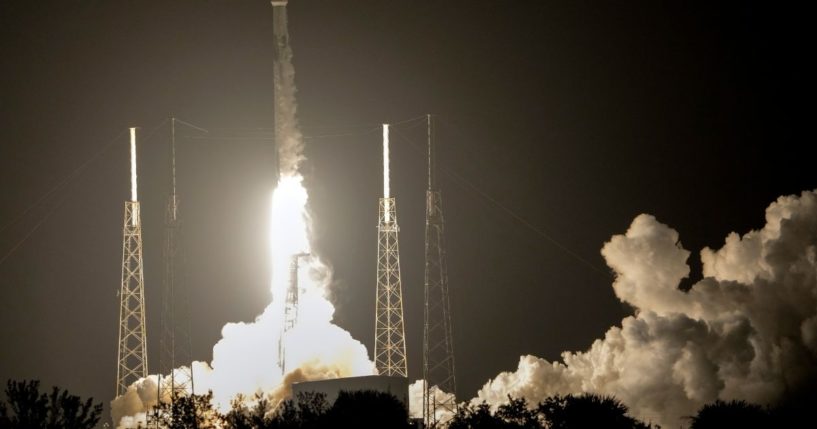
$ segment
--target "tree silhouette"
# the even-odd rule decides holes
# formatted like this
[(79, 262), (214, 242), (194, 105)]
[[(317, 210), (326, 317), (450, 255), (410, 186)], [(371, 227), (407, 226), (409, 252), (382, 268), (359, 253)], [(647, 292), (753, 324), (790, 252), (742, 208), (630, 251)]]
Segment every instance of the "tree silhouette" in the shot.
[(327, 403), (325, 394), (321, 393), (308, 392), (298, 393), (297, 398), (285, 400), (281, 403), (272, 417), (265, 420), (264, 426), (259, 426), (259, 428), (270, 429), (318, 429), (326, 427), (330, 427), (326, 414), (329, 408)]
[(501, 429), (507, 427), (506, 423), (499, 417), (492, 413), (490, 407), (486, 402), (476, 405), (465, 405), (460, 407), (455, 415), (449, 423), (449, 429)]
[(89, 398), (84, 402), (78, 397), (56, 387), (48, 394), (39, 392), (39, 381), (18, 381), (8, 380), (5, 391), (6, 401), (0, 401), (0, 428), (19, 429), (45, 428), (50, 429), (89, 429), (94, 427), (100, 419), (102, 411), (102, 404), (93, 404), (93, 399)]
[(544, 428), (543, 423), (536, 410), (529, 409), (526, 399), (514, 399), (509, 396), (509, 402), (498, 407), (496, 412), (492, 413), (489, 405), (484, 402), (477, 405), (467, 405), (460, 407), (457, 413), (449, 424), (449, 429), (535, 429)]
[(535, 429), (539, 428), (556, 429), (583, 429), (598, 428), (621, 429), (647, 429), (652, 427), (627, 415), (628, 408), (615, 398), (589, 394), (576, 396), (570, 395), (549, 397), (532, 408), (524, 399), (515, 399), (509, 396), (509, 402), (500, 406), (492, 413), (489, 405), (484, 403), (477, 405), (466, 405), (460, 408), (450, 424), (448, 429)]
[(627, 415), (628, 407), (614, 397), (587, 393), (582, 395), (552, 396), (539, 403), (538, 411), (549, 424), (548, 427), (552, 429), (570, 429), (603, 427), (613, 429), (646, 429), (652, 427)]
[(267, 415), (269, 408), (269, 401), (262, 395), (257, 393), (254, 397), (254, 406), (251, 408), (246, 406), (246, 398), (240, 394), (231, 402), (231, 410), (224, 416), (225, 426), (232, 429), (248, 429), (265, 428), (269, 421)]
[(748, 403), (742, 400), (734, 400), (727, 402), (716, 400), (715, 402), (703, 406), (698, 412), (696, 416), (691, 417), (691, 424), (690, 429), (703, 429), (718, 428), (739, 427), (745, 429), (763, 428), (772, 427), (772, 420), (768, 412), (758, 405)]
[(212, 391), (205, 395), (175, 395), (171, 403), (162, 402), (154, 407), (154, 415), (159, 427), (169, 429), (207, 429), (219, 427), (223, 418), (213, 407), (211, 402), (212, 398)]
[(538, 405), (538, 411), (548, 423), (548, 429), (571, 429), (598, 428), (602, 427), (612, 429), (647, 429), (651, 426), (627, 415), (628, 409), (623, 403), (613, 397), (593, 394), (557, 396), (547, 398)]
[(542, 427), (542, 422), (537, 411), (530, 409), (527, 402), (524, 398), (514, 399), (509, 396), (509, 402), (498, 407), (496, 414), (506, 425), (505, 427), (523, 429), (534, 429)]
[(296, 398), (283, 401), (272, 411), (269, 402), (260, 395), (254, 397), (254, 405), (248, 407), (243, 397), (237, 397), (232, 404), (232, 408), (223, 419), (226, 429), (316, 429), (350, 427), (361, 429), (372, 428), (388, 428), (401, 429), (408, 428), (408, 414), (403, 404), (391, 394), (373, 391), (358, 391), (354, 392), (341, 392), (334, 404), (330, 408), (323, 393), (301, 392)]
[(297, 395), (298, 416), (300, 421), (300, 429), (318, 429), (322, 427), (330, 427), (324, 424), (328, 422), (327, 413), (329, 409), (325, 394), (313, 392), (302, 392)]

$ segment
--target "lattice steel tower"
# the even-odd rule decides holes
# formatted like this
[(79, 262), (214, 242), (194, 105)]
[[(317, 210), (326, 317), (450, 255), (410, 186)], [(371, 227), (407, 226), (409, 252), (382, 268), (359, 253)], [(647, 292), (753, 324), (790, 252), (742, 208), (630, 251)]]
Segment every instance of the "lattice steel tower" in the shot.
[(189, 304), (184, 272), (184, 260), (181, 243), (181, 222), (179, 218), (179, 201), (176, 189), (176, 146), (175, 132), (176, 118), (171, 118), (170, 166), (171, 178), (171, 192), (168, 199), (165, 218), (165, 232), (163, 254), (165, 269), (164, 273), (163, 304), (161, 321), (162, 329), (159, 366), (159, 398), (164, 401), (172, 401), (180, 396), (193, 394), (192, 352), (190, 330)]
[(389, 171), (389, 125), (383, 124), (384, 196), (379, 200), (378, 255), (376, 305), (376, 324), (374, 356), (377, 370), (382, 375), (407, 377), (407, 372), (400, 266), (398, 235), (399, 231), (396, 214), (395, 199), (390, 196)]
[(300, 265), (299, 262), (301, 258), (310, 257), (309, 253), (302, 252), (291, 256), (289, 284), (287, 288), (284, 312), (284, 322), (279, 340), (279, 348), (278, 352), (279, 360), (279, 367), (281, 368), (282, 374), (286, 374), (286, 349), (288, 332), (297, 324), (298, 318), (298, 310), (300, 291), (298, 278), (298, 274)]
[[(427, 427), (436, 427), (445, 423), (456, 410), (457, 404), (453, 395), (456, 390), (453, 341), (444, 237), (444, 224), (441, 194), (435, 182), (435, 168), (433, 140), (432, 117), (427, 115), (428, 157), (428, 180), (425, 237), (424, 327), (423, 344), (423, 378), (425, 382), (423, 394), (423, 416)], [(452, 395), (434, 395), (436, 388)]]
[(136, 164), (136, 145), (135, 128), (130, 128), (131, 174), (131, 200), (125, 202), (125, 208), (123, 232), (123, 251), (120, 299), (120, 315), (118, 349), (117, 380), (116, 390), (118, 395), (124, 394), (131, 383), (148, 375), (148, 362), (146, 342), (145, 308), (144, 293), (141, 222), (140, 217), (140, 205), (137, 199)]

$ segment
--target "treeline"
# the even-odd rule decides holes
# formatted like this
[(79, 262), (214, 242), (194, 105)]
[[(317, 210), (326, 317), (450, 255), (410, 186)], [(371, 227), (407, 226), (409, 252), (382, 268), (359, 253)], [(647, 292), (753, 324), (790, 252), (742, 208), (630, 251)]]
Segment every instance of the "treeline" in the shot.
[[(614, 397), (589, 394), (550, 397), (533, 406), (523, 399), (509, 398), (509, 402), (493, 410), (487, 404), (469, 405), (460, 409), (449, 425), (449, 429), (586, 429), (596, 428), (619, 429), (636, 429), (659, 428), (660, 426), (639, 420), (628, 415), (628, 408)], [(688, 416), (676, 426), (693, 429), (726, 429), (730, 428), (753, 429), (815, 427), (814, 406), (817, 406), (813, 396), (809, 397), (800, 396), (788, 400), (774, 407), (763, 407), (743, 401), (717, 401), (703, 406), (694, 416)]]
[(332, 405), (328, 403), (324, 394), (316, 393), (301, 393), (294, 399), (287, 399), (275, 407), (263, 396), (257, 395), (247, 402), (242, 396), (233, 401), (230, 411), (223, 415), (218, 413), (211, 404), (211, 394), (178, 397), (172, 404), (163, 403), (154, 409), (154, 417), (159, 421), (159, 427), (171, 429), (218, 429), (312, 429), (335, 428), (380, 428), (407, 429), (411, 428), (407, 411), (403, 404), (394, 395), (375, 391), (357, 391), (353, 392), (341, 392)]
[[(274, 429), (373, 428), (404, 429), (419, 427), (416, 421), (412, 422), (402, 402), (392, 395), (374, 391), (340, 392), (335, 402), (329, 405), (324, 394), (300, 394), (295, 398), (273, 405), (261, 394), (251, 398), (237, 397), (228, 413), (221, 413), (212, 406), (212, 394), (176, 397), (172, 404), (162, 403), (151, 411), (151, 427), (174, 429)], [(650, 429), (659, 427), (649, 422), (643, 422), (629, 415), (627, 407), (614, 397), (590, 394), (549, 397), (536, 404), (530, 404), (525, 399), (509, 398), (507, 403), (494, 408), (485, 403), (462, 406), (447, 423), (448, 429)], [(6, 384), (5, 397), (0, 402), (0, 429), (90, 429), (97, 426), (101, 418), (102, 404), (82, 399), (56, 387), (42, 394), (39, 381), (10, 381)], [(678, 422), (678, 426), (694, 429), (735, 428), (814, 427), (817, 395), (810, 393), (793, 397), (774, 407), (763, 407), (742, 401), (716, 401), (701, 408), (695, 415)]]
[(39, 387), (39, 381), (20, 381), (8, 380), (5, 389), (5, 398), (0, 403), (0, 429), (91, 429), (98, 423), (101, 417), (103, 407), (101, 403), (94, 404), (92, 398), (83, 401), (78, 397), (54, 386), (50, 393), (41, 393)]
[(628, 408), (614, 397), (590, 394), (549, 397), (532, 407), (524, 398), (516, 399), (509, 397), (508, 403), (501, 405), (494, 410), (486, 403), (461, 407), (449, 424), (449, 429), (561, 429), (594, 428), (621, 429), (648, 429), (657, 427), (638, 420), (628, 415)]

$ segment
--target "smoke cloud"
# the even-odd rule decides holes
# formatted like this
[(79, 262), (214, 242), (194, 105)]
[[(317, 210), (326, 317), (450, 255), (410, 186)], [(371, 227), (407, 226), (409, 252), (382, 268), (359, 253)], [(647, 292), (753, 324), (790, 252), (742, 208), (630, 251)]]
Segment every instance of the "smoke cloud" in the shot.
[[(425, 384), (425, 380), (421, 379), (409, 384), (409, 416), (412, 418), (423, 418), (423, 408), (424, 404), (423, 399)], [(429, 392), (435, 399), (436, 403), (455, 403), (456, 401), (454, 394), (443, 391), (438, 386), (434, 385), (429, 388)], [(435, 421), (440, 422), (445, 422), (453, 418), (454, 412), (447, 410), (442, 407), (435, 409)]]
[[(299, 175), (281, 179), (274, 193), (271, 210), (272, 278), (271, 287), (272, 303), (251, 323), (228, 323), (222, 330), (222, 338), (213, 348), (212, 363), (194, 362), (193, 367), (196, 393), (201, 394), (212, 390), (214, 405), (225, 412), (231, 400), (239, 394), (250, 399), (256, 392), (269, 395), (274, 404), (289, 394), (291, 382), (375, 374), (375, 368), (364, 345), (353, 338), (348, 332), (333, 324), (334, 307), (327, 297), (332, 278), (330, 269), (318, 256), (304, 258), (298, 268), (298, 299), (297, 316), (294, 326), (284, 334), (285, 303), (286, 291), (290, 284), (289, 269), (293, 254), (310, 251), (307, 206), (308, 195)], [(152, 375), (134, 383), (126, 393), (112, 402), (112, 417), (120, 428), (129, 428), (145, 422), (146, 412), (158, 403), (158, 376)], [(286, 373), (281, 368), (281, 352), (285, 355)], [(164, 376), (162, 382), (169, 382), (169, 377)]]
[[(228, 323), (222, 330), (222, 338), (213, 348), (213, 360), (209, 363), (193, 362), (195, 393), (199, 395), (212, 390), (214, 406), (225, 412), (238, 394), (251, 399), (255, 393), (267, 395), (273, 405), (290, 395), (292, 382), (375, 374), (375, 368), (364, 345), (333, 323), (334, 307), (328, 299), (328, 289), (332, 281), (331, 269), (310, 248), (310, 221), (307, 208), (308, 194), (297, 168), (303, 159), (303, 141), (296, 117), (294, 70), (289, 42), (285, 7), (274, 6), (275, 52), (274, 74), (276, 143), (279, 155), (280, 177), (272, 197), (270, 238), (272, 259), (271, 304), (251, 323)], [(146, 412), (158, 403), (158, 376), (152, 375), (134, 382), (124, 394), (111, 402), (113, 422), (120, 428), (132, 428), (145, 423)], [(297, 315), (294, 326), (283, 334), (287, 290), (290, 285), (290, 264), (295, 254), (309, 254), (299, 263), (297, 279), (298, 296)], [(162, 383), (168, 381), (170, 377), (162, 376)], [(286, 371), (280, 366), (284, 361)], [(164, 403), (171, 398), (161, 398)]]
[(705, 248), (700, 252), (704, 276), (687, 292), (678, 289), (681, 280), (689, 275), (688, 252), (680, 245), (678, 233), (647, 214), (635, 218), (625, 235), (617, 235), (604, 245), (602, 254), (617, 276), (612, 286), (617, 297), (634, 308), (634, 315), (625, 318), (583, 352), (563, 352), (561, 362), (552, 362), (533, 356), (521, 356), (516, 372), (502, 372), (483, 386), (473, 402), (486, 401), (494, 406), (507, 401), (507, 395), (538, 401), (550, 395), (589, 392), (614, 395), (628, 405), (633, 416), (669, 427), (679, 427), (704, 404), (719, 399), (740, 399), (767, 405), (814, 383), (817, 376), (817, 196), (814, 192), (804, 192), (799, 196), (782, 196), (766, 209), (766, 226), (741, 236), (731, 232), (719, 250)]

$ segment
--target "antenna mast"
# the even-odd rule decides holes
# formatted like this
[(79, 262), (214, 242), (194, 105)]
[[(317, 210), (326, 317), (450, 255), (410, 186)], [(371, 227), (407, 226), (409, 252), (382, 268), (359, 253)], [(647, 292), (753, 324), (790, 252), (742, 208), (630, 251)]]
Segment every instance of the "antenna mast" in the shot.
[(176, 144), (175, 131), (176, 119), (171, 117), (170, 161), (171, 187), (166, 209), (165, 222), (165, 232), (163, 254), (165, 267), (164, 276), (161, 346), (159, 380), (159, 397), (162, 402), (172, 403), (182, 396), (192, 394), (194, 386), (193, 379), (188, 293), (185, 282), (181, 224), (179, 217), (179, 200), (177, 192), (176, 167)]

